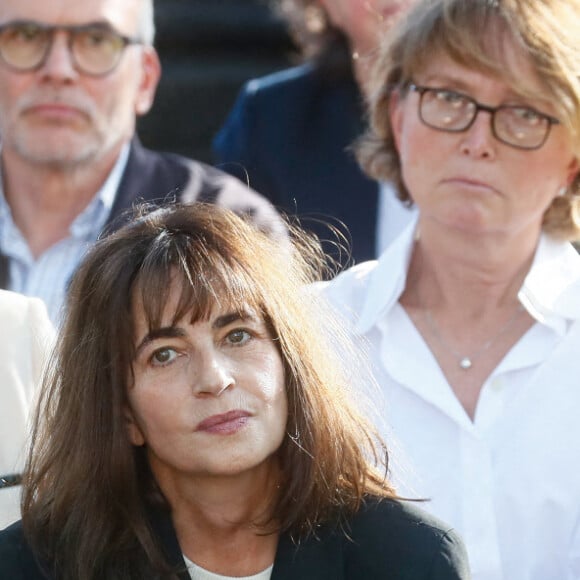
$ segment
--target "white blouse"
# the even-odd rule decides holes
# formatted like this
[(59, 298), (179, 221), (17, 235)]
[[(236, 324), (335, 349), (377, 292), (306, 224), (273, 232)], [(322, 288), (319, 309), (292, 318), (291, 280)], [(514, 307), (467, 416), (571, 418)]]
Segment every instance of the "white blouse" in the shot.
[(473, 580), (580, 580), (580, 342), (580, 257), (570, 245), (542, 236), (531, 268), (519, 293), (519, 300), (536, 322), (510, 351), (484, 383), (473, 421), (467, 416), (426, 344), (400, 304), (413, 244), (414, 226), (410, 226), (387, 248), (378, 261), (362, 263), (322, 286), (333, 304), (349, 319), (347, 323), (370, 350), (374, 372), (383, 392), (371, 395), (387, 443), (391, 443), (392, 475), (401, 496), (429, 498), (420, 506), (452, 525), (463, 537), (468, 550)]
[(190, 560), (183, 553), (183, 557), (192, 580), (270, 580), (273, 567), (273, 564), (264, 570), (254, 575), (241, 577), (234, 577), (217, 574), (209, 571), (199, 566)]

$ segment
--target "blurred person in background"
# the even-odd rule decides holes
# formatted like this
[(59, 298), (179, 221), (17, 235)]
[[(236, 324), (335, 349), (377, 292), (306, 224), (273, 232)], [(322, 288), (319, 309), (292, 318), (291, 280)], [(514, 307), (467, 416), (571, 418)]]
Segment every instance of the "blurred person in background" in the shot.
[(423, 0), (407, 14), (376, 63), (371, 92), (371, 128), (358, 153), (368, 173), (378, 180), (393, 180), (404, 202), (413, 202), (419, 216), (375, 262), (361, 264), (338, 276), (327, 288), (328, 295), (341, 311), (353, 317), (353, 330), (371, 346), (377, 378), (386, 396), (386, 419), (416, 477), (399, 491), (431, 499), (423, 506), (455, 527), (465, 539), (475, 580), (570, 580), (580, 578), (580, 365), (580, 257), (569, 242), (580, 238), (580, 0)]
[[(373, 259), (407, 224), (413, 212), (397, 202), (392, 185), (386, 183), (380, 184), (362, 172), (351, 149), (353, 142), (363, 131), (365, 125), (364, 102), (370, 67), (376, 55), (381, 37), (415, 0), (277, 0), (273, 5), (286, 22), (305, 62), (299, 66), (250, 81), (244, 86), (227, 120), (215, 139), (213, 145), (216, 164), (222, 169), (233, 174), (270, 199), (276, 207), (301, 219), (303, 225), (324, 240), (336, 240), (329, 232), (328, 222), (344, 234), (350, 242), (354, 262)], [(324, 248), (336, 257), (338, 251), (329, 243)]]
[(153, 45), (154, 27), (153, 0), (56, 0), (44, 3), (37, 0), (3, 0), (0, 4), (0, 133), (2, 141), (0, 155), (0, 287), (43, 298), (53, 321), (57, 322), (68, 282), (83, 254), (105, 228), (111, 229), (124, 210), (131, 207), (136, 200), (175, 200), (213, 202), (250, 215), (265, 228), (281, 228), (276, 212), (266, 200), (222, 172), (177, 155), (153, 152), (142, 147), (135, 135), (136, 118), (150, 111), (161, 72), (159, 60)]
[(0, 291), (0, 326), (2, 330), (0, 356), (0, 529), (20, 518), (20, 498), (19, 475), (24, 466), (26, 443), (28, 439), (29, 416), (53, 338), (53, 329), (42, 301), (34, 298), (29, 298), (13, 292)]
[(41, 396), (24, 483), (23, 521), (0, 533), (0, 577), (12, 580), (230, 579), (435, 580), (470, 580), (463, 544), (452, 529), (408, 502), (399, 500), (387, 479), (387, 448), (353, 404), (349, 375), (358, 367), (356, 350), (344, 339), (341, 357), (329, 347), (328, 338), (344, 335), (331, 313), (305, 285), (319, 276), (316, 266), (324, 262), (319, 248), (297, 234), (295, 245), (279, 243), (230, 211), (206, 204), (174, 205), (139, 218), (95, 244), (73, 278), (57, 354)]

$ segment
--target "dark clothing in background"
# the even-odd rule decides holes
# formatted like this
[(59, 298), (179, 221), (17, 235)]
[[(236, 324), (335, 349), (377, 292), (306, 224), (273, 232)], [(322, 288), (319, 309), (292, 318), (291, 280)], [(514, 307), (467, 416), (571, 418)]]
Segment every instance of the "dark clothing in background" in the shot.
[(353, 257), (357, 263), (374, 258), (378, 207), (378, 184), (363, 174), (350, 147), (364, 130), (362, 99), (353, 77), (329, 78), (320, 72), (315, 64), (307, 64), (247, 82), (242, 90), (226, 122), (213, 143), (215, 162), (218, 167), (234, 175), (265, 196), (279, 209), (303, 219), (302, 224), (323, 239), (331, 238), (328, 228), (307, 218), (325, 219), (335, 224), (337, 219), (347, 225), (352, 241)]
[[(105, 231), (113, 231), (125, 222), (123, 215), (137, 202), (146, 202), (157, 204), (169, 201), (178, 201), (188, 203), (198, 201), (217, 204), (243, 214), (249, 214), (258, 226), (277, 235), (285, 236), (285, 226), (280, 216), (266, 199), (227, 174), (207, 165), (175, 154), (155, 152), (144, 148), (136, 138), (132, 142), (127, 164), (123, 174)], [(6, 257), (0, 254), (0, 288), (9, 289), (8, 264)]]

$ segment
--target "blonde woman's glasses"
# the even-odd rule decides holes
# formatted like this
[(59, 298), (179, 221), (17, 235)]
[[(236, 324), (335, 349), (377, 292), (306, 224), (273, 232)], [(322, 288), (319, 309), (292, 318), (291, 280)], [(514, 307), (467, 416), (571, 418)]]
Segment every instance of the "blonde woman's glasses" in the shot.
[(505, 105), (494, 107), (483, 105), (467, 95), (454, 91), (411, 84), (407, 88), (419, 94), (419, 117), (424, 124), (434, 129), (447, 132), (462, 132), (468, 130), (473, 124), (479, 112), (483, 111), (491, 114), (491, 129), (495, 138), (505, 144), (519, 149), (532, 150), (540, 148), (546, 141), (550, 132), (552, 125), (559, 124), (559, 120), (529, 107), (514, 105)]

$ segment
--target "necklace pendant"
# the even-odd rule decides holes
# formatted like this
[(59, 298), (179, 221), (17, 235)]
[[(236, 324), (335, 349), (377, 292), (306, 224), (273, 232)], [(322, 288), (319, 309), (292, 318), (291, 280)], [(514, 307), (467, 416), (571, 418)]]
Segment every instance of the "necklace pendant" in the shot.
[(464, 370), (469, 370), (472, 366), (472, 362), (470, 358), (468, 357), (464, 357), (460, 359), (459, 364), (460, 368)]

